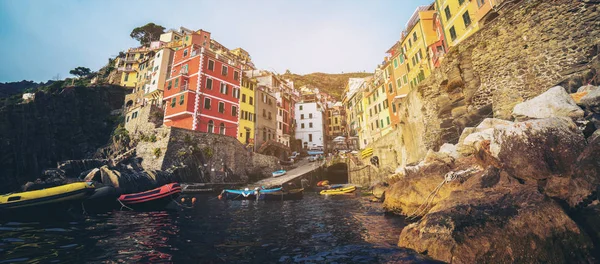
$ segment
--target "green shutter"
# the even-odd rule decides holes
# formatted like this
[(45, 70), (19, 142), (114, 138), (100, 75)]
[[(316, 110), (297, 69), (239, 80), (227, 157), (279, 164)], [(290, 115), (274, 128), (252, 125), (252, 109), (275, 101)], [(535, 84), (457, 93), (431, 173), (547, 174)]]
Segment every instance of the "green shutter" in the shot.
[(183, 93), (180, 97), (180, 101), (179, 104), (182, 105), (183, 105), (185, 96)]

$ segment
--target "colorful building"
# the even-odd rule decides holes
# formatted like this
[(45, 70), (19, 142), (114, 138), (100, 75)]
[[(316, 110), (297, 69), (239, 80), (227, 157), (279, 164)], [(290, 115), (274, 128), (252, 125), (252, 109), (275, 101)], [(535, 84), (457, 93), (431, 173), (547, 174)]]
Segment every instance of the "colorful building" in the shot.
[(140, 64), (145, 62), (149, 59), (148, 53), (152, 50), (143, 46), (139, 48), (131, 48), (126, 52), (124, 57), (118, 57), (115, 61), (116, 66), (117, 70), (121, 73), (120, 85), (124, 87), (135, 88), (138, 82), (139, 75), (138, 71)]
[(493, 7), (497, 5), (499, 1), (495, 0), (435, 0), (435, 7), (439, 14), (444, 31), (446, 41), (448, 46), (451, 47), (458, 45), (462, 41), (470, 36), (479, 30), (481, 26), (479, 22), (491, 11)]
[(145, 88), (144, 97), (149, 104), (156, 105), (162, 108), (162, 101), (163, 89), (165, 86), (166, 79), (170, 77), (171, 70), (170, 69), (174, 51), (170, 48), (164, 47), (155, 52), (153, 60), (151, 69), (149, 69), (149, 79), (148, 83)]
[(257, 100), (256, 101), (256, 122), (255, 151), (258, 151), (260, 147), (267, 142), (272, 141), (276, 142), (277, 128), (276, 116), (277, 112), (276, 98), (272, 95), (272, 91), (269, 87), (262, 85), (258, 85), (256, 91)]
[(229, 57), (218, 53), (206, 47), (210, 40), (210, 33), (205, 31), (198, 31), (191, 35), (186, 35), (184, 40), (185, 46), (174, 52), (171, 77), (166, 81), (163, 98), (165, 102), (165, 108), (164, 125), (211, 133), (217, 133), (237, 138), (239, 125), (238, 118), (241, 77), (242, 79), (240, 65)]
[(435, 11), (432, 6), (422, 6), (417, 8), (407, 24), (406, 29), (403, 33), (401, 40), (403, 52), (407, 61), (407, 77), (411, 87), (415, 87), (422, 81), (431, 74), (433, 67), (431, 60), (427, 59), (428, 47), (439, 40), (433, 26), (434, 23), (433, 18)]
[(353, 149), (363, 149), (366, 145), (361, 137), (365, 122), (363, 102), (363, 93), (365, 89), (367, 78), (350, 78), (344, 92), (344, 96), (342, 100), (342, 104), (346, 110), (346, 116), (345, 114), (346, 122), (345, 134), (347, 137), (348, 145)]
[(303, 95), (301, 101), (296, 103), (295, 114), (296, 112), (295, 120), (298, 125), (295, 132), (296, 138), (300, 140), (303, 148), (309, 150), (325, 150), (324, 115), (324, 108), (321, 102), (317, 100), (315, 94), (310, 94), (308, 95)]
[(238, 140), (242, 143), (250, 147), (254, 146), (255, 137), (256, 115), (255, 107), (256, 89), (257, 85), (256, 81), (246, 76), (247, 75), (243, 73), (241, 85), (241, 90), (239, 118), (239, 127)]

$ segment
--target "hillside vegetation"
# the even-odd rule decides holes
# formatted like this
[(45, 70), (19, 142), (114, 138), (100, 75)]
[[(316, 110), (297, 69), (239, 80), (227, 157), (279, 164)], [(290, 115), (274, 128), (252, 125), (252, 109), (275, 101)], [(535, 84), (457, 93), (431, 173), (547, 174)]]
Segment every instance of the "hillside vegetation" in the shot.
[(372, 75), (371, 73), (348, 73), (336, 74), (318, 73), (314, 73), (303, 75), (294, 74), (289, 72), (287, 72), (281, 76), (285, 79), (288, 79), (294, 81), (294, 85), (297, 89), (303, 86), (303, 85), (307, 85), (316, 87), (329, 94), (335, 97), (339, 100), (341, 100), (345, 86), (346, 86), (349, 78), (361, 78), (366, 77)]

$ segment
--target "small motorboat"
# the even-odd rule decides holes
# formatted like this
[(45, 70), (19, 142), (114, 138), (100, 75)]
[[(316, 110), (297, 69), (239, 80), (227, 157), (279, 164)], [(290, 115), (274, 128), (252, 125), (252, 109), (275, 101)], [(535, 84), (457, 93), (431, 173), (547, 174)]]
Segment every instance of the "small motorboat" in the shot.
[(320, 195), (337, 195), (353, 193), (356, 189), (356, 186), (352, 186), (344, 187), (343, 186), (338, 188), (333, 188), (325, 190), (320, 191)]
[(256, 188), (258, 189), (252, 189), (246, 188), (243, 190), (236, 190), (226, 189), (219, 195), (219, 199), (232, 200), (252, 200), (257, 199), (259, 193), (265, 194), (268, 193), (273, 193), (277, 192), (282, 191), (282, 188), (264, 189)]
[(277, 171), (276, 171), (272, 173), (273, 177), (277, 177), (282, 176), (286, 174), (286, 171), (284, 170), (279, 170)]
[(303, 195), (304, 189), (300, 188), (298, 189), (293, 189), (288, 191), (282, 190), (271, 192), (267, 192), (259, 191), (258, 193), (259, 195), (258, 200), (268, 200), (272, 201), (291, 200), (298, 200), (303, 198)]
[(181, 192), (181, 187), (179, 183), (170, 183), (154, 189), (148, 191), (130, 194), (126, 194), (119, 196), (118, 201), (123, 205), (135, 209), (162, 209), (169, 203), (177, 198)]
[(336, 189), (345, 187), (347, 185), (341, 184), (336, 184), (332, 185), (325, 185), (317, 186), (312, 188), (313, 191), (320, 191), (318, 192), (325, 190)]
[(81, 201), (92, 194), (95, 188), (94, 184), (91, 182), (78, 182), (54, 187), (37, 190), (0, 195), (0, 211), (12, 212), (19, 211), (35, 213), (42, 212), (38, 209), (45, 209), (52, 210), (57, 207), (64, 206), (68, 207), (70, 205)]

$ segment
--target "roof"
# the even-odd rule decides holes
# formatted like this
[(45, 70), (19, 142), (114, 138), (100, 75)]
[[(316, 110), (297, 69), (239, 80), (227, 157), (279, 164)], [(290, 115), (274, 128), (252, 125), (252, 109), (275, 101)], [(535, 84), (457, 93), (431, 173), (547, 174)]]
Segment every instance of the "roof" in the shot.
[(365, 78), (349, 78), (348, 82), (348, 86), (349, 86), (347, 94), (347, 98), (351, 98), (360, 88), (364, 83), (366, 81)]

